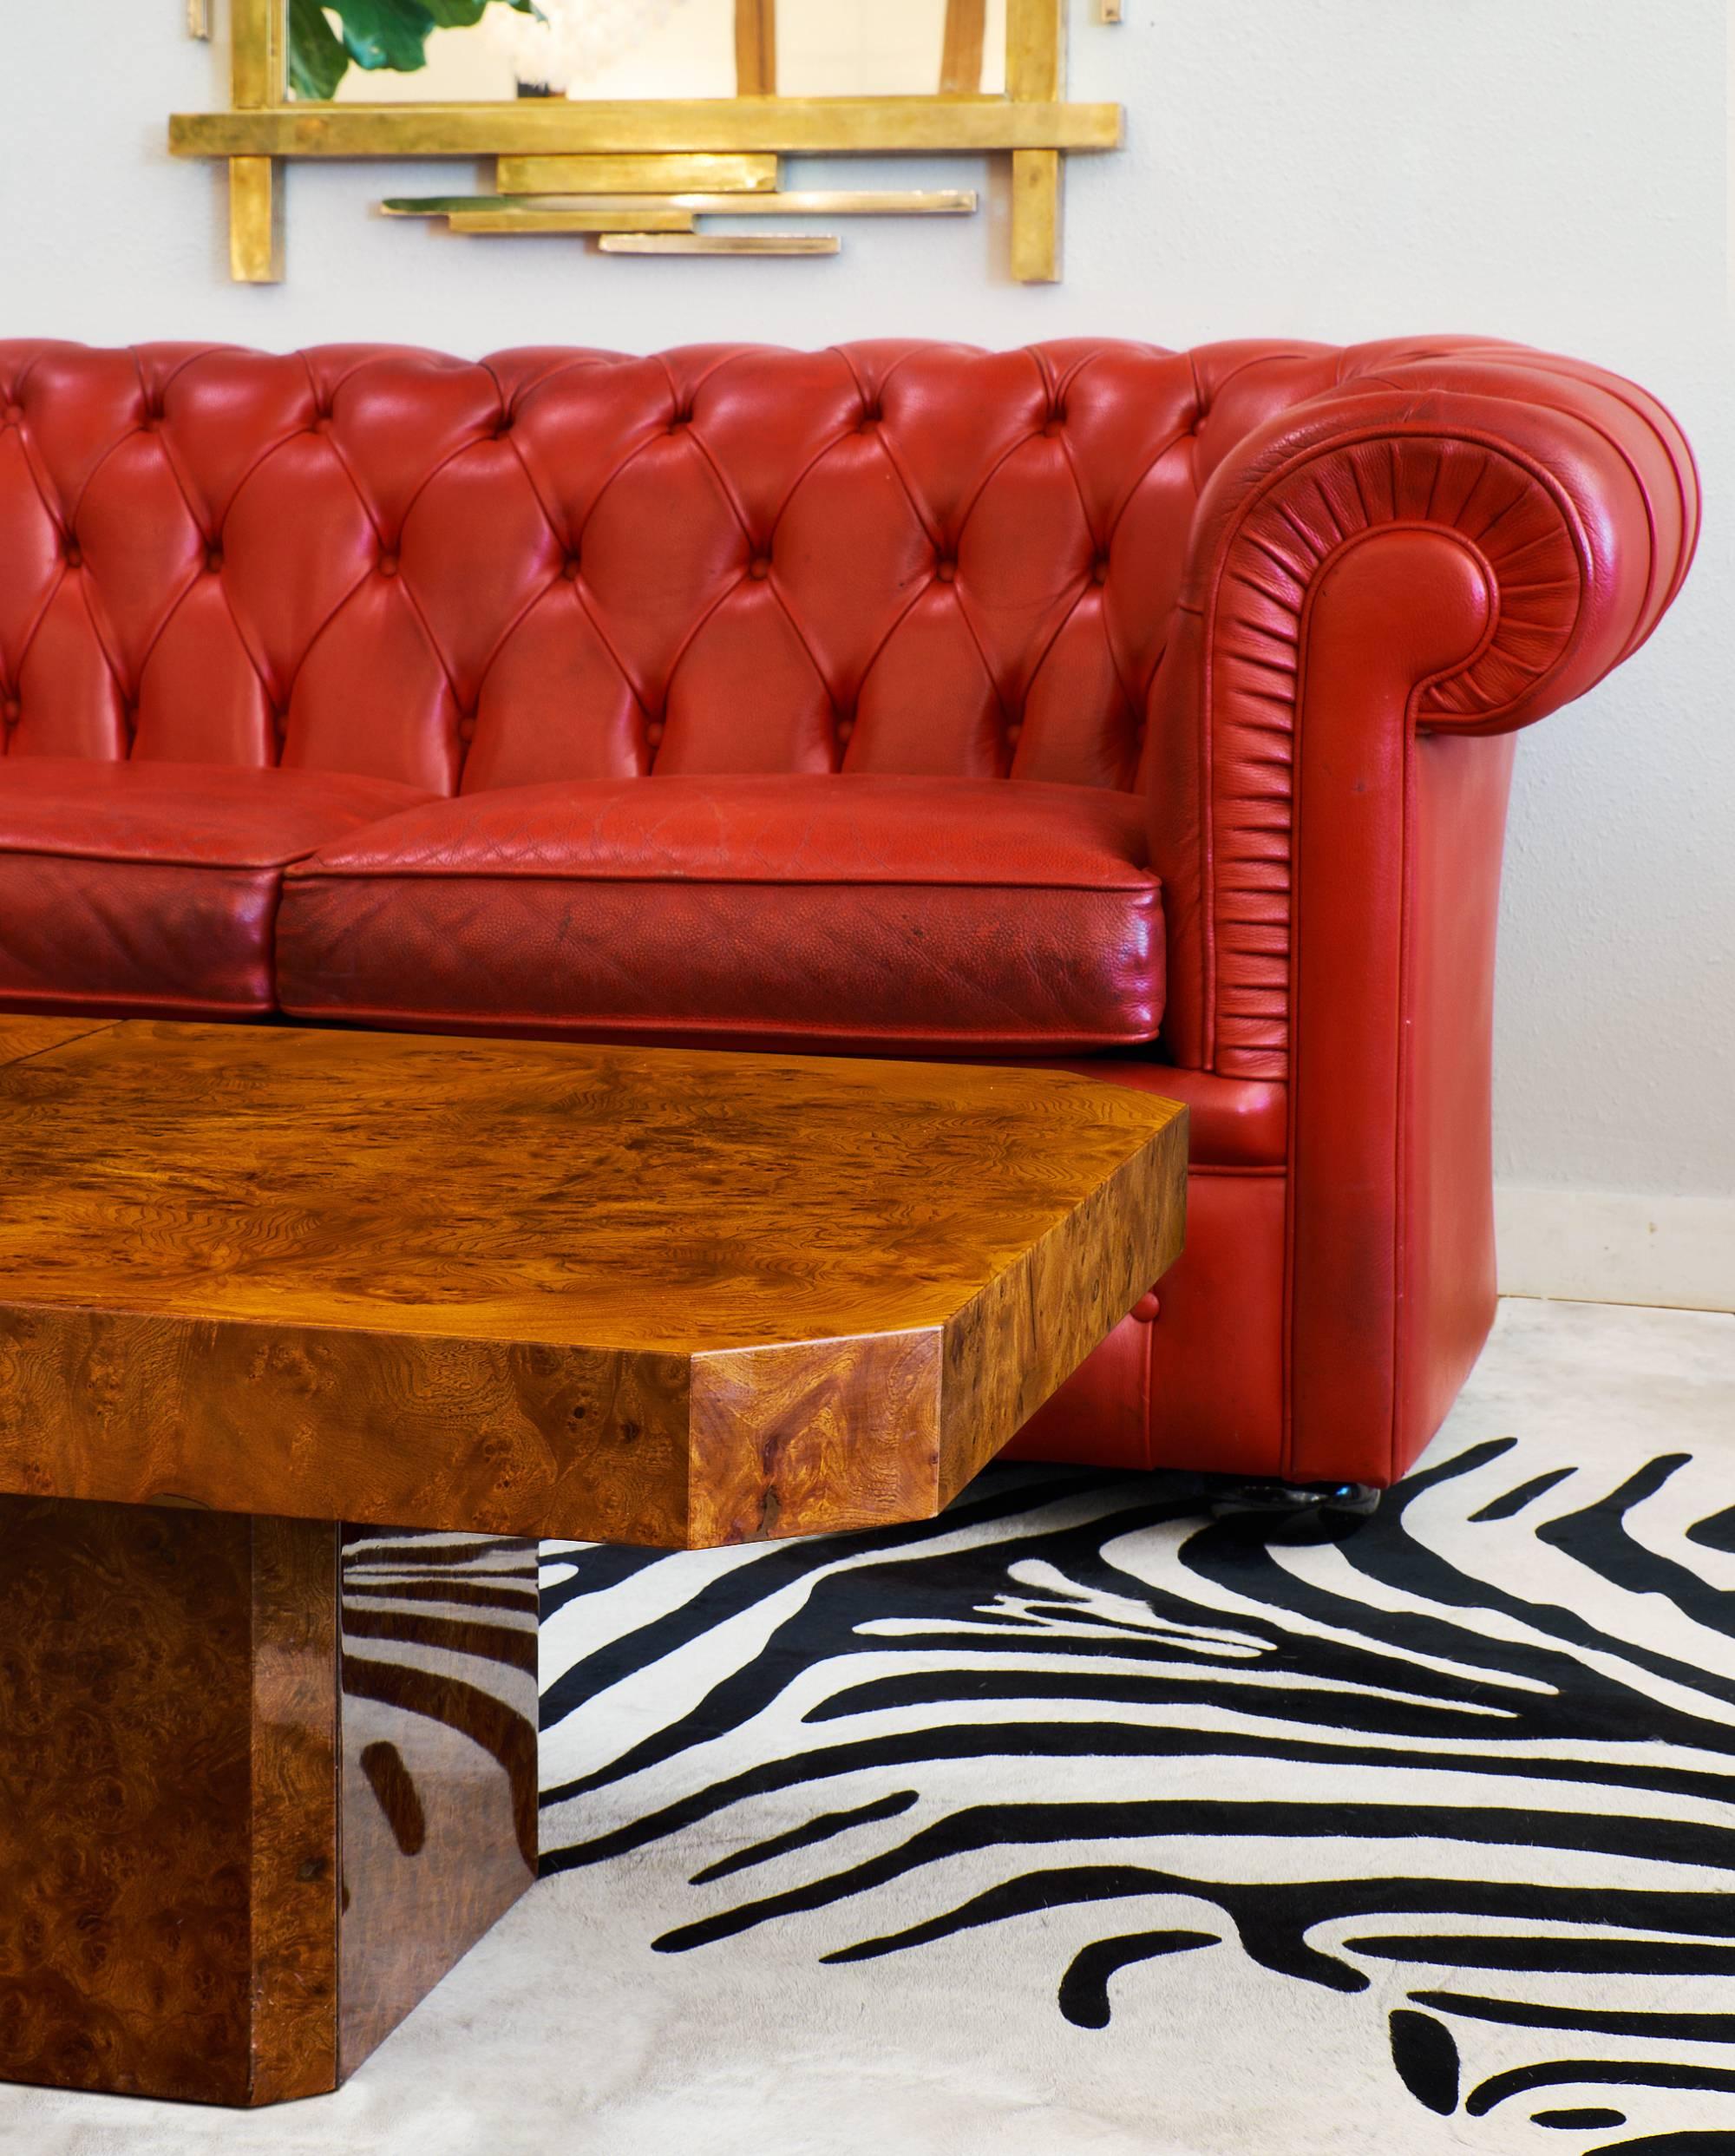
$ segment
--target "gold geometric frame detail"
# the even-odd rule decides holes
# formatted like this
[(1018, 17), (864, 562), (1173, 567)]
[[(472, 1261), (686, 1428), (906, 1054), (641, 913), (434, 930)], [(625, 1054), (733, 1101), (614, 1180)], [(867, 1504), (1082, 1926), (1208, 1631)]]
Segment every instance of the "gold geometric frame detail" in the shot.
[[(1063, 102), (1066, 0), (1007, 0), (1007, 88), (1004, 96), (943, 91), (934, 97), (779, 97), (616, 102), (554, 99), (442, 105), (291, 102), (287, 94), (282, 0), (232, 0), (232, 111), (174, 115), (168, 145), (177, 157), (226, 160), (229, 170), (231, 274), (239, 281), (274, 284), (284, 277), (284, 166), (298, 159), (494, 158), (516, 161), (616, 158), (1010, 153), (1012, 273), (1020, 282), (1057, 282), (1061, 272), (1064, 154), (1119, 147), (1123, 121), (1120, 106)], [(743, 49), (737, 30), (743, 80), (763, 79), (768, 60)]]

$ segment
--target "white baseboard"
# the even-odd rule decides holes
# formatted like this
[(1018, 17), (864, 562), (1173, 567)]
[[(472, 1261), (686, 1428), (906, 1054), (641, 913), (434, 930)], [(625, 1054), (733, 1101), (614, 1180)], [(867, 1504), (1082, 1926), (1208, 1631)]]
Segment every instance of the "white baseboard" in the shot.
[(1735, 1308), (1735, 1197), (1673, 1196), (1497, 1184), (1495, 1191), (1499, 1287), (1503, 1294), (1728, 1311)]

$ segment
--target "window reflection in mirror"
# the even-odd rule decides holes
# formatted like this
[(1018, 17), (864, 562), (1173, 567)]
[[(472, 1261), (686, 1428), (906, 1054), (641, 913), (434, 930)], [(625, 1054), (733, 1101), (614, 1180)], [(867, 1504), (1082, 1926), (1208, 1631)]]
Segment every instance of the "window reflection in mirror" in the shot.
[(751, 95), (842, 96), (1003, 94), (1005, 87), (1005, 0), (285, 0), (290, 93), (294, 98), (370, 103), (495, 102), (529, 96), (633, 100)]

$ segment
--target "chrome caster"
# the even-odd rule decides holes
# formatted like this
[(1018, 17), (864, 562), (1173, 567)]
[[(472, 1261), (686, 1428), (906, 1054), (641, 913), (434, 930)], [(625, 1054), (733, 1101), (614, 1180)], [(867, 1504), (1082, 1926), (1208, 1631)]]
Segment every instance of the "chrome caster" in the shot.
[(1281, 1545), (1310, 1545), (1339, 1542), (1356, 1532), (1377, 1511), (1383, 1493), (1377, 1486), (1352, 1482), (1295, 1484), (1256, 1478), (1211, 1478), (1207, 1480), (1206, 1498), (1212, 1517), (1253, 1539)]

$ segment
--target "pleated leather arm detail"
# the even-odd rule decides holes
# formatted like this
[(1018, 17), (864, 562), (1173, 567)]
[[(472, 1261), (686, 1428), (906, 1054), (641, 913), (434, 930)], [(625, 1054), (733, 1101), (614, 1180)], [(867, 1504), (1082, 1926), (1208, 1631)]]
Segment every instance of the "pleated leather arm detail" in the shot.
[[(1488, 735), (1522, 727), (1583, 693), (1645, 641), (1680, 588), (1698, 540), (1698, 478), (1686, 439), (1660, 404), (1631, 384), (1590, 367), (1517, 347), (1464, 343), (1357, 347), (1342, 354), (1335, 383), (1249, 429), (1202, 491), (1168, 659), (1152, 687), (1152, 862), (1168, 893), (1170, 991), (1164, 1036), (1175, 1062), (1249, 1078), (1287, 1074), (1293, 837), (1308, 603), (1341, 551), (1386, 529), (1444, 532), (1475, 556), (1492, 597), (1491, 619), (1466, 636), (1462, 664), (1417, 686), (1411, 712), (1420, 727)], [(1436, 595), (1417, 588), (1415, 606), (1428, 610)]]

